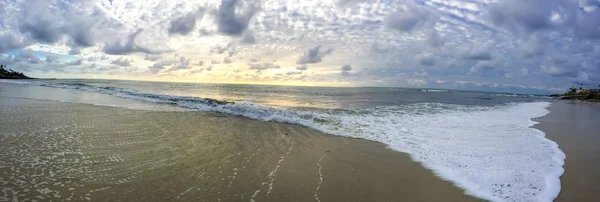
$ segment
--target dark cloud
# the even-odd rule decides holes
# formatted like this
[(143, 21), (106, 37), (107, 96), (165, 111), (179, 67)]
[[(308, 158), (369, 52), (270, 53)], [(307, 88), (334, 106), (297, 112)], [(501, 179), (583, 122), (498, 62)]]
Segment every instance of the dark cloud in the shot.
[(94, 37), (92, 31), (91, 25), (90, 25), (86, 23), (82, 23), (82, 24), (78, 26), (74, 26), (74, 28), (70, 30), (71, 38), (73, 43), (78, 46), (85, 47), (95, 46)]
[(492, 70), (496, 68), (497, 68), (498, 64), (496, 62), (492, 61), (479, 61), (473, 66), (471, 68), (468, 73), (470, 75), (477, 73), (481, 70)]
[[(528, 35), (532, 32), (553, 32), (569, 36), (573, 32), (578, 38), (592, 39), (596, 39), (600, 38), (600, 19), (600, 9), (598, 9), (598, 3), (594, 3), (596, 8), (590, 11), (585, 8), (591, 4), (585, 1), (545, 0), (530, 0), (526, 1), (518, 0), (507, 0), (505, 1), (500, 1), (489, 6), (488, 12), (491, 23), (498, 27), (504, 28), (513, 32)], [(579, 3), (583, 3), (584, 8), (580, 7)]]
[[(218, 10), (217, 16), (218, 30), (220, 32), (227, 35), (241, 35), (248, 27), (250, 21), (258, 9), (253, 3), (249, 1), (245, 4), (239, 0), (222, 0)], [(236, 14), (236, 10), (240, 10), (241, 15)]]
[(169, 33), (171, 34), (175, 34), (186, 35), (193, 31), (196, 25), (197, 20), (201, 19), (203, 15), (204, 11), (201, 9), (197, 9), (199, 10), (193, 11), (183, 16), (173, 19), (170, 23)]
[(145, 55), (144, 59), (150, 61), (156, 61), (160, 59), (162, 57), (159, 55)]
[(251, 33), (247, 32), (246, 31), (240, 40), (241, 43), (244, 44), (254, 44), (256, 43), (256, 39), (255, 38)]
[(111, 64), (112, 64), (125, 67), (131, 66), (133, 61), (132, 59), (128, 59), (121, 57), (117, 59), (112, 61)]
[(289, 71), (288, 73), (287, 71), (285, 75), (289, 76), (302, 74), (302, 72), (301, 71), (295, 72), (297, 71)]
[(232, 62), (231, 58), (227, 57), (228, 58), (224, 58), (223, 63), (226, 64), (231, 64)]
[(230, 42), (231, 43), (228, 43), (224, 46), (218, 45), (211, 47), (209, 51), (210, 54), (225, 54), (229, 57), (231, 57), (236, 53), (239, 51), (236, 48), (234, 43)]
[(317, 63), (321, 62), (323, 57), (333, 52), (333, 48), (328, 49), (324, 51), (321, 51), (320, 47), (322, 46), (318, 45), (314, 47), (309, 49), (301, 56), (297, 62), (297, 64)]
[(384, 21), (387, 27), (400, 31), (405, 32), (409, 32), (416, 28), (417, 26), (421, 25), (425, 25), (430, 18), (431, 18), (429, 10), (426, 9), (420, 6), (409, 5), (407, 9), (399, 9), (395, 12), (390, 13), (385, 17)]
[(423, 66), (431, 66), (435, 65), (435, 57), (431, 54), (424, 53), (426, 54), (421, 54), (417, 56), (416, 61), (419, 64)]
[(444, 42), (444, 41), (439, 35), (439, 34), (435, 28), (433, 29), (432, 29), (426, 33), (426, 40), (428, 44), (432, 47), (439, 47), (443, 46)]
[(60, 59), (58, 56), (54, 55), (48, 55), (50, 56), (46, 56), (46, 63), (57, 63), (61, 60)]
[(75, 60), (70, 62), (65, 63), (65, 65), (70, 66), (78, 66), (83, 64), (83, 59), (77, 59), (79, 60)]
[(491, 60), (492, 58), (491, 50), (492, 48), (490, 44), (477, 44), (467, 50), (463, 50), (461, 54), (462, 58), (472, 60)]
[(200, 61), (196, 64), (199, 66), (203, 66), (204, 65), (204, 61), (200, 60), (202, 61)]
[(533, 38), (531, 39), (525, 43), (520, 45), (521, 52), (521, 56), (524, 58), (529, 59), (533, 58), (537, 56), (540, 56), (544, 54), (546, 48), (545, 45), (544, 40), (540, 40), (539, 38)]
[(172, 64), (171, 63), (170, 61), (159, 61), (152, 65), (153, 66), (148, 67), (148, 71), (154, 74), (155, 74), (163, 70), (168, 66)]
[(197, 74), (201, 73), (206, 69), (202, 68), (197, 69), (193, 70), (192, 70), (186, 73), (189, 75)]
[(28, 34), (32, 39), (41, 43), (53, 44), (57, 42), (61, 37), (65, 33), (66, 29), (55, 24), (53, 21), (44, 19), (34, 20), (29, 20), (25, 21), (20, 24), (19, 31), (24, 34)]
[(591, 12), (586, 13), (586, 12), (582, 13), (580, 16), (578, 21), (575, 26), (575, 32), (576, 36), (583, 38), (590, 39), (599, 39), (600, 37), (600, 3), (597, 3), (597, 8)]
[(124, 55), (136, 52), (139, 52), (151, 54), (156, 54), (161, 53), (166, 51), (159, 51), (151, 50), (148, 48), (137, 45), (135, 41), (136, 37), (143, 31), (142, 29), (138, 29), (137, 31), (129, 35), (126, 40), (119, 40), (111, 44), (106, 43), (103, 49), (103, 52), (110, 55)]
[(385, 53), (389, 52), (389, 48), (386, 48), (381, 45), (382, 44), (377, 43), (373, 43), (371, 49), (372, 47), (372, 51), (378, 53)]
[(18, 37), (13, 34), (3, 34), (1, 35), (0, 36), (0, 53), (11, 50), (18, 49), (24, 46), (23, 41)]
[(344, 76), (353, 76), (357, 75), (355, 73), (351, 73), (352, 67), (350, 65), (346, 64), (341, 67), (341, 75)]
[(247, 65), (249, 65), (249, 69), (254, 70), (261, 71), (269, 69), (280, 69), (281, 67), (272, 63), (251, 63)]
[(29, 37), (30, 41), (45, 44), (54, 44), (64, 39), (70, 38), (71, 46), (88, 47), (95, 45), (94, 40), (93, 29), (98, 20), (97, 19), (103, 15), (85, 15), (83, 7), (92, 5), (87, 2), (72, 2), (61, 4), (60, 6), (50, 5), (50, 1), (29, 1), (24, 4), (22, 10), (27, 10), (27, 15), (23, 16), (18, 24), (18, 30), (23, 34)]
[(296, 67), (296, 70), (301, 70), (302, 71), (307, 70), (307, 66), (306, 65), (303, 65)]
[(347, 65), (343, 65), (341, 68), (342, 71), (351, 71), (352, 69), (352, 67), (350, 65), (346, 64)]

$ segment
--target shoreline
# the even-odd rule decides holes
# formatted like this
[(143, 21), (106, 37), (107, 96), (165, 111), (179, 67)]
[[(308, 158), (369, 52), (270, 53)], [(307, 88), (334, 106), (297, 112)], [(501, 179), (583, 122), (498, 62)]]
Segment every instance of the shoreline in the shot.
[[(70, 195), (76, 199), (98, 199), (119, 201), (164, 200), (180, 199), (185, 201), (210, 200), (229, 200), (284, 201), (295, 200), (350, 201), (388, 201), (401, 199), (411, 201), (476, 201), (480, 200), (464, 195), (464, 191), (439, 178), (432, 172), (410, 158), (408, 154), (391, 150), (381, 143), (365, 140), (328, 135), (303, 126), (254, 120), (220, 113), (144, 111), (84, 104), (67, 103), (0, 97), (3, 107), (1, 112), (7, 114), (0, 124), (3, 128), (1, 146), (0, 163), (13, 158), (12, 165), (0, 165), (0, 171), (17, 178), (58, 183), (66, 186), (47, 187), (40, 192), (36, 189), (16, 186), (15, 182), (8, 182), (21, 191), (18, 197), (67, 199)], [(73, 162), (72, 167), (81, 169), (81, 173), (54, 173), (73, 180), (33, 175), (39, 169), (58, 172), (63, 165), (52, 163), (61, 159), (67, 162)], [(43, 158), (37, 163), (43, 163), (18, 173), (11, 173), (6, 168), (22, 162), (35, 161), (35, 156)], [(66, 148), (73, 151), (62, 154), (54, 148)], [(35, 141), (42, 134), (49, 135), (44, 142)], [(47, 131), (48, 124), (61, 127)]]
[(561, 149), (567, 156), (563, 167), (565, 171), (560, 178), (561, 182), (561, 191), (555, 201), (593, 201), (600, 198), (600, 185), (596, 184), (600, 177), (600, 157), (594, 155), (600, 153), (600, 137), (597, 133), (600, 129), (600, 107), (597, 103), (582, 101), (554, 100), (549, 108), (550, 113), (544, 116), (532, 120), (540, 122), (532, 127), (544, 132), (547, 138), (557, 143)]

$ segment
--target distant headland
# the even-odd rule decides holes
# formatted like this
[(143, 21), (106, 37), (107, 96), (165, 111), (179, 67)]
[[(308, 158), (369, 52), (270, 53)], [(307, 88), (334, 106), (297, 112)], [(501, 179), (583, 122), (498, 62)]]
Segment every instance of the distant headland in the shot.
[(0, 79), (34, 79), (27, 76), (20, 72), (15, 71), (11, 69), (6, 69), (6, 65), (0, 65)]
[(579, 100), (595, 102), (600, 102), (600, 84), (598, 89), (586, 89), (581, 87), (578, 89), (574, 87), (571, 87), (567, 93), (561, 95), (555, 94), (557, 95), (550, 95), (553, 97), (557, 97), (564, 100)]

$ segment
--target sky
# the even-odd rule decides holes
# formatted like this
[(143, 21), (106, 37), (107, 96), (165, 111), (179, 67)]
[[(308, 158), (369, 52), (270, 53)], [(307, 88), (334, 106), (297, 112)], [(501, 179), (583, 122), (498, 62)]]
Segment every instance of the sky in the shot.
[(318, 86), (385, 86), (479, 90), (527, 93), (560, 93), (572, 86), (597, 87), (600, 83), (600, 0), (429, 0), (407, 1), (379, 0), (208, 0), (204, 1), (186, 0), (167, 1), (159, 0), (136, 1), (131, 0), (0, 0), (0, 63), (34, 77), (117, 79), (213, 83), (247, 83)]

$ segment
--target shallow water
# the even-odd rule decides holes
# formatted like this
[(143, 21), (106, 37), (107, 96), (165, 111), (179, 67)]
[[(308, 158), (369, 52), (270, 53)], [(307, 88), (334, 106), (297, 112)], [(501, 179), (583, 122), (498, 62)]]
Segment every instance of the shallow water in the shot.
[[(413, 159), (433, 171), (439, 176), (466, 190), (468, 194), (492, 201), (548, 201), (554, 199), (560, 191), (559, 177), (562, 173), (565, 156), (555, 143), (545, 138), (543, 132), (529, 127), (536, 123), (530, 119), (544, 116), (550, 103), (544, 98), (536, 96), (432, 89), (376, 88), (327, 88), (200, 84), (93, 80), (53, 80), (49, 81), (11, 81), (16, 84), (50, 87), (49, 91), (56, 89), (97, 94), (146, 103), (152, 106), (168, 106), (203, 111), (212, 111), (242, 116), (254, 119), (303, 125), (329, 134), (371, 140), (383, 143), (392, 149), (410, 154)], [(129, 107), (137, 104), (124, 105), (120, 100), (106, 105)], [(8, 92), (4, 96), (15, 94)]]

